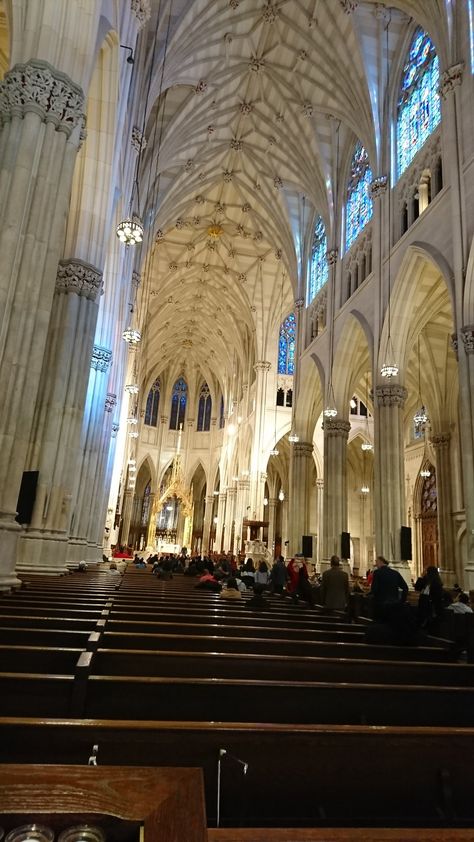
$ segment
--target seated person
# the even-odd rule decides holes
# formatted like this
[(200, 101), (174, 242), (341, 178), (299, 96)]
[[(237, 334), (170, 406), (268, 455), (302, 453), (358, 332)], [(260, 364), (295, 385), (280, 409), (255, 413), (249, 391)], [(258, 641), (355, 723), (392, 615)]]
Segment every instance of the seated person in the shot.
[(221, 592), (220, 595), (222, 598), (229, 599), (241, 599), (241, 593), (238, 587), (236, 579), (234, 577), (230, 577), (227, 581), (226, 586)]
[(195, 588), (198, 589), (208, 590), (216, 592), (220, 592), (221, 586), (216, 579), (213, 574), (209, 573), (209, 571), (205, 571), (205, 573), (201, 576), (197, 585), (195, 585)]
[(109, 568), (108, 573), (114, 575), (120, 575), (120, 573), (114, 560), (110, 564)]
[(256, 583), (253, 588), (254, 596), (246, 602), (246, 607), (259, 610), (265, 610), (271, 607), (270, 602), (264, 598), (263, 593), (264, 595), (265, 586), (260, 583)]
[(447, 610), (449, 610), (457, 614), (461, 614), (474, 613), (470, 604), (469, 595), (461, 591), (460, 591), (454, 602), (447, 606)]

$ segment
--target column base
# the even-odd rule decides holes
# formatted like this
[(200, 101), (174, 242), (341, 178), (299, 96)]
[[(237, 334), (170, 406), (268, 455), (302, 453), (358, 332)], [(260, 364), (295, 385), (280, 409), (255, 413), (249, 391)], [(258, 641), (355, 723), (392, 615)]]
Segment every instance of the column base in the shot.
[(21, 531), (21, 527), (16, 523), (14, 514), (6, 513), (0, 514), (0, 545), (1, 549), (0, 562), (0, 592), (7, 592), (13, 589), (21, 587), (22, 581), (16, 576), (16, 561), (18, 541)]
[(65, 532), (28, 529), (21, 534), (18, 544), (18, 556), (17, 568), (19, 572), (39, 573), (50, 575), (63, 575), (68, 572), (66, 565), (67, 536)]
[(68, 542), (66, 553), (66, 566), (77, 566), (79, 562), (88, 560), (88, 547), (86, 539), (75, 537), (71, 537)]

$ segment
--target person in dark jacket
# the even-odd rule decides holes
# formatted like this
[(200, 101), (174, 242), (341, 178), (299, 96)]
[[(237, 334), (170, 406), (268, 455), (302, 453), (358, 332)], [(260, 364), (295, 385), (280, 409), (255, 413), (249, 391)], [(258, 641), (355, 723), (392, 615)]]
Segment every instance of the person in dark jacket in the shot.
[(323, 605), (330, 610), (344, 611), (346, 607), (349, 597), (349, 579), (348, 575), (340, 566), (340, 560), (338, 556), (333, 555), (330, 561), (331, 567), (323, 573), (320, 594), (320, 598)]
[(419, 578), (415, 584), (415, 590), (420, 593), (418, 604), (418, 622), (421, 627), (436, 624), (441, 617), (445, 602), (444, 596), (443, 583), (436, 566), (429, 566), (423, 576)]
[(280, 555), (273, 565), (270, 575), (271, 587), (273, 592), (282, 595), (287, 579), (287, 572), (283, 557)]
[(371, 593), (373, 597), (374, 615), (374, 619), (385, 619), (387, 607), (406, 601), (408, 593), (408, 586), (404, 579), (398, 571), (390, 567), (388, 562), (382, 555), (376, 558), (376, 569), (374, 573), (371, 589)]

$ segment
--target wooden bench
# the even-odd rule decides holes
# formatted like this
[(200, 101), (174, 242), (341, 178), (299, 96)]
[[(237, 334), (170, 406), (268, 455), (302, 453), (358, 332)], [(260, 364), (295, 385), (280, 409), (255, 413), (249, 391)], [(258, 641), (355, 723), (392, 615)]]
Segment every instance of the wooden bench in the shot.
[[(93, 745), (98, 745), (98, 764), (138, 766), (194, 766), (203, 768), (209, 824), (215, 823), (217, 764), (220, 749), (225, 749), (229, 755), (222, 760), (222, 795), (221, 816), (224, 824), (237, 826), (244, 818), (247, 824), (292, 827), (304, 822), (310, 826), (358, 825), (465, 826), (474, 826), (474, 787), (471, 765), (474, 743), (474, 729), (395, 727), (377, 728), (366, 726), (271, 725), (262, 723), (152, 722), (26, 719), (16, 718), (0, 719), (1, 758), (14, 763), (63, 763), (86, 764)], [(249, 763), (246, 776), (230, 755)]]

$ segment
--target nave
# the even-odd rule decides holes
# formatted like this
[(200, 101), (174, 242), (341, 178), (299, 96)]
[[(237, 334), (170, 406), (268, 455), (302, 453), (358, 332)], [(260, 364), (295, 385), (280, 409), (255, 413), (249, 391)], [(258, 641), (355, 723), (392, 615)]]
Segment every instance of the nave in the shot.
[[(61, 579), (30, 577), (25, 588), (0, 600), (0, 727), (3, 762), (85, 765), (94, 750), (98, 766), (197, 767), (203, 768), (208, 826), (215, 828), (218, 763), (221, 759), (220, 827), (208, 839), (219, 840), (321, 839), (303, 828), (433, 828), (431, 839), (453, 839), (457, 836), (437, 836), (434, 828), (470, 827), (474, 820), (470, 760), (473, 744), (474, 665), (456, 662), (447, 641), (430, 638), (420, 647), (375, 646), (364, 643), (365, 619), (349, 624), (345, 616), (305, 608), (274, 598), (268, 611), (252, 612), (243, 601), (230, 604), (216, 594), (194, 590), (193, 581), (181, 576), (162, 583), (147, 570), (129, 569), (121, 580), (93, 570)], [(302, 836), (225, 835), (224, 828), (301, 828)]]

